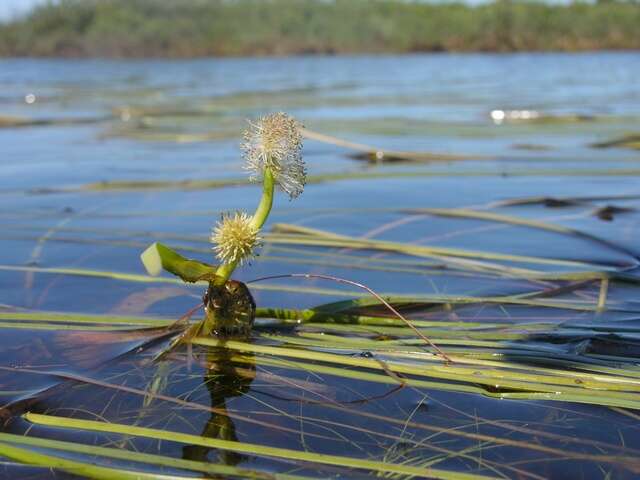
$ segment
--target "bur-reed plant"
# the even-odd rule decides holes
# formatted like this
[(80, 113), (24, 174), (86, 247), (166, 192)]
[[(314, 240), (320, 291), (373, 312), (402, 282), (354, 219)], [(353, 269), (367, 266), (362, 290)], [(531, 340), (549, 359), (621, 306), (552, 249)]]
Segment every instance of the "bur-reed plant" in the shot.
[[(244, 132), (242, 148), (244, 160), (244, 169), (250, 173), (250, 181), (262, 183), (262, 195), (253, 216), (241, 211), (224, 213), (212, 231), (210, 239), (220, 265), (215, 267), (184, 258), (164, 245), (155, 243), (142, 254), (142, 260), (150, 274), (158, 274), (163, 268), (189, 282), (207, 280), (209, 285), (203, 299), (205, 314), (204, 320), (194, 325), (170, 345), (169, 351), (182, 340), (201, 336), (216, 336), (249, 335), (255, 318), (256, 304), (246, 284), (230, 279), (236, 268), (252, 258), (261, 241), (261, 230), (268, 218), (272, 208), (276, 186), (293, 200), (301, 194), (306, 182), (306, 167), (302, 157), (302, 128), (299, 122), (287, 114), (280, 112), (262, 117)], [(290, 274), (262, 278), (257, 280), (275, 279), (284, 277), (321, 279), (349, 285), (365, 291), (379, 301), (394, 315), (404, 322), (420, 338), (449, 363), (450, 358), (382, 297), (365, 285), (330, 275), (300, 274)]]
[(206, 319), (188, 331), (188, 335), (220, 335), (249, 334), (255, 315), (255, 303), (247, 287), (242, 283), (230, 279), (236, 268), (253, 258), (261, 240), (261, 231), (272, 210), (276, 186), (294, 200), (302, 193), (306, 182), (306, 169), (302, 156), (302, 143), (301, 126), (298, 121), (285, 113), (280, 112), (267, 115), (254, 122), (250, 122), (249, 127), (244, 133), (242, 147), (245, 169), (250, 175), (250, 181), (262, 183), (262, 194), (255, 212), (251, 215), (243, 211), (224, 213), (213, 229), (210, 237), (219, 265), (215, 267), (192, 260), (185, 259), (167, 247), (155, 243), (142, 254), (142, 259), (149, 272), (156, 276), (163, 268), (188, 282), (207, 280), (209, 285), (203, 299)]

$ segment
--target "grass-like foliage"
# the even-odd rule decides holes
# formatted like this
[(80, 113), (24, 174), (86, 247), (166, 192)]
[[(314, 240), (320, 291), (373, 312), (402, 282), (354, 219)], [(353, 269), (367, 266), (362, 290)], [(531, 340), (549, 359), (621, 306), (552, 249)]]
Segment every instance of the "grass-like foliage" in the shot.
[(443, 51), (488, 51), (629, 49), (640, 48), (640, 6), (632, 0), (558, 5), (540, 2), (500, 0), (493, 3), (471, 6), (460, 3), (405, 2), (390, 0), (341, 0), (329, 2), (310, 0), (278, 0), (266, 2), (261, 0), (209, 1), (185, 0), (178, 2), (159, 0), (63, 0), (38, 7), (25, 18), (0, 27), (0, 54), (10, 56), (84, 56), (137, 57), (150, 56), (189, 57), (219, 55), (255, 55), (278, 54)]

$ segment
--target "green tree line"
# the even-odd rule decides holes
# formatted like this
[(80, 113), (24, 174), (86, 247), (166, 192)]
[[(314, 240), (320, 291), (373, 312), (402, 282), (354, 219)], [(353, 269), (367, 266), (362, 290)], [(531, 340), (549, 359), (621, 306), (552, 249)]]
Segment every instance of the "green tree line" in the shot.
[(472, 6), (462, 3), (432, 3), (392, 0), (62, 0), (40, 6), (26, 16), (0, 25), (0, 56), (125, 57), (187, 57), (210, 56), (367, 53), (395, 53), (425, 51), (489, 51), (552, 50), (573, 51), (607, 49), (640, 49), (640, 4), (634, 1), (602, 1), (594, 3), (577, 2), (566, 5), (553, 5), (534, 1), (497, 0), (493, 3)]

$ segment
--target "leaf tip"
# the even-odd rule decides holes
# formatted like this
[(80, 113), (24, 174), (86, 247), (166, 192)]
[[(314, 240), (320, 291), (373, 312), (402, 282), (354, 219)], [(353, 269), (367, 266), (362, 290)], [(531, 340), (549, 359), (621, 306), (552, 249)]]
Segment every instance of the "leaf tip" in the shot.
[(160, 255), (158, 251), (158, 243), (154, 242), (139, 256), (148, 274), (152, 276), (159, 276), (163, 269), (163, 263)]

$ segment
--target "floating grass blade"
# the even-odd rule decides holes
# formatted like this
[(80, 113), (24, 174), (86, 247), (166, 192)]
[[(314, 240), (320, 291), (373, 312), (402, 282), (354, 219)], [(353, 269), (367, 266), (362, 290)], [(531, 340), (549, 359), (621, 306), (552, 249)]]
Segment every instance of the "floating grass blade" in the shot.
[(209, 438), (172, 431), (141, 427), (123, 424), (74, 419), (66, 417), (26, 413), (23, 418), (31, 423), (53, 427), (79, 429), (136, 436), (194, 445), (198, 445), (260, 456), (265, 456), (340, 467), (359, 469), (383, 473), (400, 474), (446, 480), (483, 480), (496, 477), (454, 472), (429, 468), (422, 468), (384, 462), (280, 448), (242, 442)]
[(99, 480), (175, 480), (192, 478), (194, 477), (180, 477), (173, 475), (165, 475), (138, 471), (134, 471), (118, 468), (109, 468), (53, 456), (35, 452), (30, 450), (20, 448), (4, 443), (0, 443), (0, 456), (26, 464), (44, 467), (50, 469), (59, 469), (77, 475)]
[(358, 159), (363, 158), (373, 163), (394, 162), (447, 162), (474, 159), (481, 159), (485, 160), (491, 158), (481, 155), (465, 156), (449, 154), (442, 154), (427, 152), (409, 152), (385, 150), (370, 146), (348, 141), (335, 137), (310, 130), (306, 128), (302, 130), (302, 135), (309, 139), (354, 150), (359, 153), (351, 156)]
[[(440, 258), (445, 257), (451, 257), (470, 258), (476, 260), (489, 260), (511, 262), (520, 264), (547, 265), (594, 270), (592, 269), (617, 270), (615, 268), (592, 264), (586, 262), (520, 255), (514, 255), (454, 248), (425, 246), (378, 240), (364, 239), (334, 234), (315, 229), (286, 224), (277, 224), (273, 228), (276, 233), (270, 236), (268, 240), (273, 243), (286, 243), (347, 248), (354, 248), (389, 251), (411, 255)], [(637, 261), (632, 262), (627, 268), (637, 265)], [(493, 268), (499, 268), (499, 265), (492, 265)], [(297, 234), (292, 237), (290, 233)], [(286, 235), (277, 235), (281, 233)]]
[[(523, 305), (586, 311), (597, 311), (597, 302), (562, 300), (552, 301), (533, 298), (529, 299), (516, 296), (476, 297), (472, 296), (450, 295), (399, 294), (388, 292), (381, 292), (381, 296), (394, 305), (405, 303), (467, 304), (480, 303), (489, 303)], [(109, 278), (122, 281), (145, 283), (159, 283), (182, 284), (181, 280), (163, 277), (153, 277), (137, 274), (76, 268), (41, 267), (6, 265), (0, 265), (0, 271), (14, 271), (18, 272), (31, 271), (46, 274), (55, 274), (101, 278)], [(261, 290), (323, 295), (343, 297), (361, 297), (355, 300), (348, 300), (352, 308), (380, 304), (374, 299), (368, 298), (368, 294), (327, 288), (312, 288), (295, 285), (287, 285), (255, 284), (252, 289)], [(631, 305), (618, 305), (612, 301), (606, 305), (609, 311), (623, 311), (636, 312), (640, 307)], [(195, 282), (202, 284), (206, 282)]]
[(157, 318), (141, 316), (97, 315), (93, 314), (50, 312), (34, 311), (24, 312), (0, 312), (0, 320), (23, 321), (34, 321), (60, 324), (64, 323), (69, 324), (91, 324), (105, 326), (123, 326), (142, 327), (146, 326), (153, 327), (158, 327), (167, 326), (172, 323), (172, 319), (164, 318)]
[[(132, 192), (152, 190), (178, 190), (182, 191), (197, 190), (207, 190), (250, 185), (244, 177), (225, 180), (217, 179), (163, 180), (112, 180), (85, 184), (78, 187), (58, 188), (45, 187), (30, 189), (31, 194), (44, 194), (78, 192)], [(568, 177), (635, 177), (640, 176), (640, 169), (634, 168), (595, 168), (567, 169), (555, 168), (549, 169), (541, 168), (531, 169), (520, 168), (509, 170), (508, 177), (545, 177), (549, 176)], [(316, 175), (310, 175), (307, 180), (307, 184), (314, 184), (344, 180), (386, 180), (392, 178), (418, 178), (451, 177), (451, 171), (429, 171), (421, 170), (407, 171), (403, 170), (384, 172), (345, 172)], [(486, 169), (487, 170), (472, 170), (456, 171), (455, 176), (460, 178), (473, 177), (503, 177), (505, 172)]]
[[(504, 398), (511, 397), (552, 400), (640, 409), (640, 398), (636, 392), (640, 391), (640, 383), (634, 380), (616, 377), (606, 390), (607, 381), (603, 378), (600, 382), (580, 379), (579, 383), (566, 378), (558, 376), (522, 373), (515, 363), (516, 371), (510, 371), (506, 362), (503, 369), (471, 368), (454, 364), (449, 365), (406, 363), (386, 361), (384, 366), (378, 359), (373, 359), (308, 350), (250, 344), (236, 341), (224, 341), (207, 338), (197, 337), (191, 341), (199, 345), (210, 346), (283, 357), (368, 369), (385, 372), (389, 370), (399, 374), (412, 375), (406, 379), (409, 385), (434, 387), (452, 391), (470, 391), (468, 387), (483, 385), (485, 389), (471, 388), (475, 392)], [(448, 381), (453, 383), (424, 384), (411, 381), (416, 376)], [(300, 368), (313, 370), (317, 366), (313, 364), (301, 364)], [(353, 372), (356, 378), (359, 372)], [(624, 383), (623, 391), (619, 391)]]
[(92, 457), (102, 457), (151, 465), (158, 467), (166, 467), (174, 469), (181, 469), (213, 475), (219, 475), (260, 480), (304, 480), (305, 477), (300, 477), (292, 475), (273, 473), (267, 473), (225, 465), (187, 460), (166, 456), (130, 451), (120, 448), (103, 447), (37, 437), (4, 433), (0, 433), (0, 441), (2, 445), (11, 444), (25, 445), (38, 448), (44, 448), (63, 452), (86, 455)]

